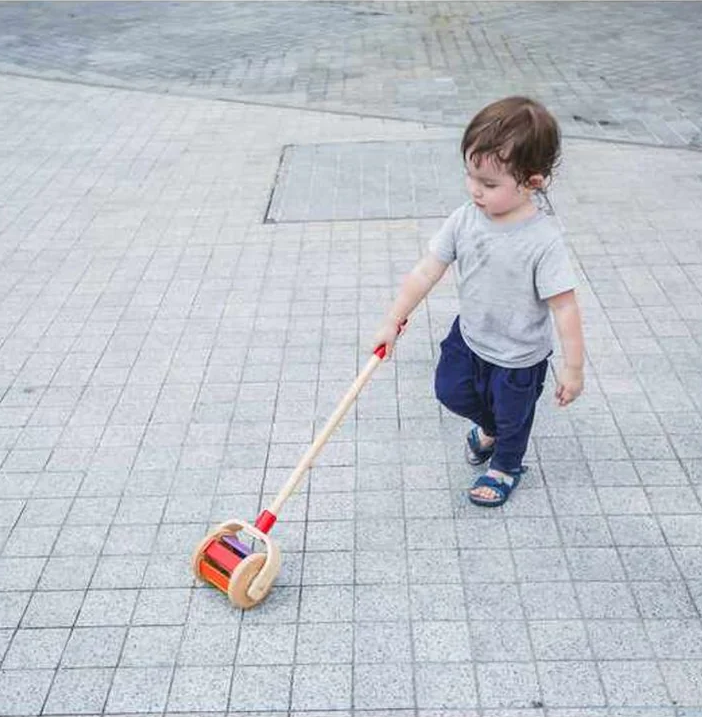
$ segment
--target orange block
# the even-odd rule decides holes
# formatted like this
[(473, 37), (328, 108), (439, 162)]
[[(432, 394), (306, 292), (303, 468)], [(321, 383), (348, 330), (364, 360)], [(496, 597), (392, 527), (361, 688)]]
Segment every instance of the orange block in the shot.
[(228, 589), (229, 577), (224, 574), (204, 560), (201, 560), (200, 567), (201, 576), (208, 582), (225, 593), (227, 593)]

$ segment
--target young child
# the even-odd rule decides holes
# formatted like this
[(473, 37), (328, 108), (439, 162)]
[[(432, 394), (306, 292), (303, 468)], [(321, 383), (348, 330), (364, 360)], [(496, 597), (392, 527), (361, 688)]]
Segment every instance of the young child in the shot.
[(442, 277), (451, 263), (456, 262), (460, 312), (443, 343), (434, 381), (437, 398), (449, 410), (472, 421), (476, 426), (468, 433), (465, 451), (468, 463), (475, 466), (490, 460), (488, 471), (475, 481), (468, 498), (477, 505), (496, 507), (505, 502), (525, 471), (522, 463), (534, 417), (536, 402), (541, 395), (552, 348), (551, 310), (562, 345), (563, 364), (558, 373), (556, 396), (559, 406), (566, 406), (582, 393), (584, 353), (580, 314), (574, 291), (576, 281), (556, 219), (544, 212), (537, 201), (560, 155), (560, 133), (556, 121), (541, 104), (523, 97), (508, 97), (483, 108), (466, 128), (461, 144), (471, 201), (453, 212), (429, 244), (429, 251), (404, 279), (398, 295), (374, 339), (374, 347), (386, 343), (390, 356), (399, 326)]

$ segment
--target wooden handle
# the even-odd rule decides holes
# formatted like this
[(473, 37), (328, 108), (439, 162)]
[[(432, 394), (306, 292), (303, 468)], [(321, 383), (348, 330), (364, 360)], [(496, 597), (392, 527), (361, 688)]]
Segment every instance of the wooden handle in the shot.
[(368, 381), (373, 372), (382, 361), (385, 352), (382, 345), (382, 355), (379, 355), (379, 349), (372, 355), (327, 422), (312, 444), (303, 456), (299, 463), (268, 509), (276, 517), (281, 507), (294, 491), (313, 461), (353, 404), (361, 390)]

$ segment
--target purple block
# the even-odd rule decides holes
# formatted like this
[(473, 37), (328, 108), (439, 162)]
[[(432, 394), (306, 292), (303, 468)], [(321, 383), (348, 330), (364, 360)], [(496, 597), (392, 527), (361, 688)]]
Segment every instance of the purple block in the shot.
[(225, 535), (220, 538), (229, 547), (242, 558), (244, 558), (251, 554), (252, 551), (250, 547), (244, 544), (232, 535)]

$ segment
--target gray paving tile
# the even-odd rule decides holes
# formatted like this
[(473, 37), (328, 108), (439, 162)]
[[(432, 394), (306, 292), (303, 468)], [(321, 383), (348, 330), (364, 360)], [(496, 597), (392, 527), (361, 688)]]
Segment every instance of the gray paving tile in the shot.
[(68, 668), (115, 667), (118, 663), (127, 630), (123, 627), (88, 627), (73, 629), (61, 659), (61, 668)]
[(120, 667), (115, 671), (113, 681), (105, 707), (106, 711), (114, 714), (125, 713), (158, 713), (164, 711), (172, 676), (172, 668), (164, 667)]
[(89, 590), (85, 595), (76, 624), (80, 626), (119, 625), (129, 624), (138, 595), (138, 590), (122, 589), (116, 590)]
[[(165, 667), (171, 665), (175, 662), (183, 630), (178, 626), (134, 626), (129, 629), (119, 658), (121, 667)], [(96, 628), (101, 631), (107, 628)], [(119, 631), (123, 636), (123, 631)]]
[(612, 705), (621, 705), (641, 708), (646, 705), (657, 706), (668, 702), (667, 691), (660, 673), (655, 663), (648, 661), (627, 659), (622, 661), (609, 661), (605, 663), (600, 663), (600, 671), (608, 701)]
[[(352, 623), (306, 623), (298, 625), (295, 658), (296, 665), (313, 664), (321, 664), (350, 663), (353, 657), (354, 632)], [(371, 631), (373, 626), (368, 626)]]
[[(476, 670), (481, 704), (488, 710), (495, 709), (495, 714), (512, 714), (512, 711), (506, 712), (506, 708), (528, 707), (532, 712), (535, 705), (540, 702), (540, 690), (535, 667), (526, 663), (514, 663), (492, 662), (477, 665)], [(486, 714), (493, 713), (486, 710)]]
[(467, 623), (455, 621), (430, 621), (415, 623), (412, 627), (412, 637), (414, 648), (414, 658), (419, 662), (468, 662), (471, 658), (470, 637)]
[(684, 661), (662, 661), (658, 663), (670, 695), (677, 705), (696, 707), (702, 702), (702, 682), (699, 677), (701, 665), (699, 661), (688, 660)]
[(586, 624), (594, 657), (599, 660), (626, 659), (644, 659), (653, 657), (652, 649), (641, 621), (635, 620), (589, 620)]
[(173, 680), (166, 708), (174, 712), (201, 711), (207, 712), (224, 711), (227, 707), (233, 667), (229, 666), (214, 666), (200, 667), (180, 666), (175, 669)]
[(112, 681), (113, 673), (112, 669), (86, 668), (78, 669), (62, 669), (57, 672), (43, 711), (48, 714), (90, 714), (101, 713)]
[(246, 715), (256, 710), (265, 710), (264, 714), (276, 711), (287, 711), (290, 701), (292, 678), (292, 665), (284, 666), (268, 665), (261, 667), (236, 666), (234, 670), (229, 701), (229, 711), (242, 710)]
[(578, 661), (566, 662), (537, 662), (537, 668), (545, 704), (554, 707), (575, 707), (585, 704), (593, 707), (604, 706), (605, 700), (595, 663)]
[(477, 703), (477, 692), (472, 667), (468, 664), (418, 664), (415, 668), (415, 676), (417, 688), (417, 703), (421, 708), (446, 709), (462, 709), (475, 707)]
[(54, 674), (54, 670), (2, 670), (0, 674), (0, 703), (5, 706), (8, 715), (17, 715), (38, 714), (41, 710), (50, 687)]
[(397, 663), (390, 665), (357, 665), (354, 670), (353, 698), (355, 708), (380, 710), (385, 709), (400, 709), (414, 706), (415, 701), (411, 665)]
[(4, 669), (30, 669), (53, 668), (57, 667), (59, 662), (70, 631), (63, 628), (39, 628), (35, 629), (21, 629), (16, 632), (4, 660), (3, 665)]
[(567, 660), (588, 659), (591, 655), (587, 634), (583, 622), (578, 620), (549, 620), (533, 621), (527, 623), (535, 658), (539, 660)]
[(637, 607), (632, 595), (630, 586), (626, 583), (620, 582), (578, 582), (574, 584), (582, 609), (583, 616), (592, 619), (625, 619), (638, 617)]
[(298, 710), (336, 710), (348, 708), (352, 703), (352, 666), (348, 664), (338, 664), (334, 665), (299, 665), (295, 667), (293, 678), (292, 697), (292, 708)]

